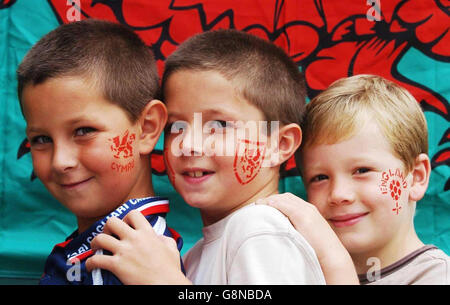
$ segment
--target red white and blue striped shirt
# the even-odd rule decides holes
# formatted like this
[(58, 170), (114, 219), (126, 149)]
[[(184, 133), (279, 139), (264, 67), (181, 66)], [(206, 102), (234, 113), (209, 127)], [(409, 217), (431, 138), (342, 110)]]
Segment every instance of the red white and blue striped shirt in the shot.
[[(97, 235), (103, 232), (103, 228), (107, 221), (111, 217), (117, 217), (122, 220), (127, 213), (133, 210), (138, 210), (143, 214), (152, 226), (157, 234), (171, 237), (175, 239), (179, 252), (183, 243), (181, 236), (175, 231), (166, 225), (165, 216), (169, 209), (169, 203), (166, 198), (158, 197), (149, 197), (138, 199), (131, 199), (120, 206), (104, 218), (96, 222), (85, 231), (79, 235), (77, 230), (69, 236), (65, 242), (55, 245), (45, 264), (44, 274), (38, 284), (45, 285), (56, 285), (60, 284), (65, 285), (71, 284), (78, 285), (118, 285), (122, 284), (116, 276), (107, 270), (96, 269), (91, 272), (87, 271), (85, 265), (86, 259), (90, 256), (94, 254), (90, 246), (92, 239)], [(181, 267), (184, 274), (184, 268), (181, 261)], [(104, 254), (110, 254), (106, 250)], [(98, 251), (102, 253), (103, 249)]]

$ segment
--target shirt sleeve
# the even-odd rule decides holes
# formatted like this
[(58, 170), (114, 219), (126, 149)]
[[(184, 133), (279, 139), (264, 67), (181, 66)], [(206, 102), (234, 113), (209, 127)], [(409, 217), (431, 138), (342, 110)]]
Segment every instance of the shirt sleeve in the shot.
[(318, 284), (325, 284), (324, 276), (314, 250), (298, 232), (293, 229), (290, 231), (277, 231), (271, 232), (263, 229), (259, 233), (253, 232), (247, 236), (243, 231), (238, 244), (228, 247), (227, 260), (228, 261), (227, 268), (228, 284), (309, 284), (313, 285)]

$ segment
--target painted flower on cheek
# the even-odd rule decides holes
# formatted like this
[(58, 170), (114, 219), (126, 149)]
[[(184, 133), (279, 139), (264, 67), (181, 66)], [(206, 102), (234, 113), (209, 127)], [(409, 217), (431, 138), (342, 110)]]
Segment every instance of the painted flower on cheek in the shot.
[(395, 206), (392, 210), (398, 215), (402, 207), (399, 204), (399, 200), (401, 196), (402, 190), (407, 188), (407, 183), (405, 179), (404, 174), (400, 169), (390, 169), (382, 173), (382, 176), (380, 186), (381, 193), (385, 195), (389, 195), (395, 204)]

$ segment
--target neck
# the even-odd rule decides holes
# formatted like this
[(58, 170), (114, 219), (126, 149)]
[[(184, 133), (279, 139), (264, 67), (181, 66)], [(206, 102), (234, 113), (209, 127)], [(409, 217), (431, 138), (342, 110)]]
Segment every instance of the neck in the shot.
[(224, 218), (243, 207), (252, 203), (253, 203), (259, 199), (262, 199), (274, 194), (278, 194), (278, 179), (267, 179), (267, 182), (255, 193), (251, 194), (243, 200), (233, 205), (231, 209), (220, 211), (221, 210), (210, 211), (200, 210), (201, 218), (202, 216), (203, 225), (206, 226), (210, 225)]
[(130, 191), (128, 195), (123, 198), (113, 209), (109, 211), (105, 214), (97, 217), (77, 217), (78, 227), (78, 232), (81, 233), (88, 229), (92, 224), (108, 215), (122, 204), (131, 199), (141, 198), (148, 197), (154, 197), (155, 193), (153, 188), (151, 170), (150, 159), (147, 155), (143, 157), (141, 157), (140, 162), (145, 165), (141, 167), (138, 167), (142, 169), (138, 176), (137, 182)]

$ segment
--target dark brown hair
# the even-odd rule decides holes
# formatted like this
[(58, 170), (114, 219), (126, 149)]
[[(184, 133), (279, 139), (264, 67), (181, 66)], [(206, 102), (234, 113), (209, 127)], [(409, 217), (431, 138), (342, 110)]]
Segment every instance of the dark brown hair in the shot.
[(105, 98), (124, 109), (133, 122), (137, 119), (145, 105), (155, 97), (159, 86), (157, 69), (153, 55), (150, 50), (138, 36), (131, 30), (121, 25), (105, 21), (89, 19), (81, 21), (62, 25), (46, 35), (34, 45), (24, 58), (17, 71), (19, 100), (22, 106), (22, 94), (25, 86), (40, 84), (50, 78), (69, 76), (78, 76), (85, 77), (97, 85), (103, 93)]
[(162, 97), (164, 101), (164, 86), (170, 75), (180, 70), (217, 71), (234, 85), (236, 90), (241, 96), (261, 110), (268, 121), (278, 121), (282, 124), (296, 123), (300, 125), (305, 107), (305, 97), (306, 93), (303, 75), (292, 59), (280, 48), (268, 41), (250, 34), (240, 31), (227, 29), (206, 32), (193, 36), (180, 45), (175, 52), (168, 57), (165, 63), (165, 68), (162, 79)]

